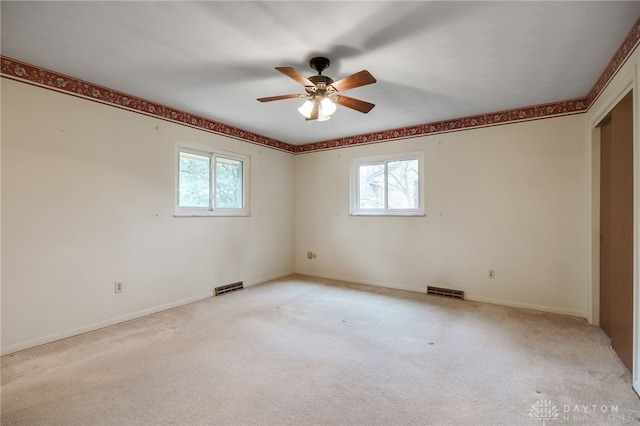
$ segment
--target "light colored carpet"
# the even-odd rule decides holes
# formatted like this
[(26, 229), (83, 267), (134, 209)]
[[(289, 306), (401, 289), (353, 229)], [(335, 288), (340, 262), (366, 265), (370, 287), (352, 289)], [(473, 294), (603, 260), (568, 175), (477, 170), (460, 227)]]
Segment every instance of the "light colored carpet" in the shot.
[(611, 348), (604, 332), (579, 318), (346, 283), (292, 276), (57, 342), (2, 357), (2, 424), (47, 425), (198, 425), (202, 424), (339, 425), (453, 424), (468, 425), (638, 424), (640, 417), (640, 403), (631, 387), (631, 376)]

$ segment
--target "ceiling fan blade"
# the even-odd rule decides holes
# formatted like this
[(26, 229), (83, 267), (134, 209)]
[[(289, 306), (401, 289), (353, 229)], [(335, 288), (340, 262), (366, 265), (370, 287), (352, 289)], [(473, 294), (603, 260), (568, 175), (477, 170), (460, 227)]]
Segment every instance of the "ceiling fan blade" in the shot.
[(303, 98), (308, 97), (308, 94), (290, 94), (286, 95), (281, 95), (269, 97), (260, 98), (256, 99), (261, 102), (267, 102), (285, 99), (299, 98)]
[(276, 67), (275, 69), (294, 80), (306, 87), (315, 87), (315, 84), (295, 69), (291, 67)]
[(367, 113), (376, 105), (374, 104), (346, 96), (341, 95), (336, 98), (335, 103), (358, 111), (363, 113)]
[(376, 82), (376, 80), (367, 70), (363, 70), (359, 72), (346, 77), (331, 84), (332, 87), (336, 90), (340, 92), (366, 85), (371, 84)]

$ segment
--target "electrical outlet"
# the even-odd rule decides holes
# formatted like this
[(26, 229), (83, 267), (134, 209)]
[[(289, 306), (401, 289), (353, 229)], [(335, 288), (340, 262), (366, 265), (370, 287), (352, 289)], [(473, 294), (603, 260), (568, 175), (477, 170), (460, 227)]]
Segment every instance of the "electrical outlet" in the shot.
[(114, 285), (114, 293), (122, 293), (123, 289), (122, 283), (120, 282), (115, 282)]
[(494, 269), (490, 269), (488, 273), (488, 278), (493, 279), (495, 279), (495, 271)]

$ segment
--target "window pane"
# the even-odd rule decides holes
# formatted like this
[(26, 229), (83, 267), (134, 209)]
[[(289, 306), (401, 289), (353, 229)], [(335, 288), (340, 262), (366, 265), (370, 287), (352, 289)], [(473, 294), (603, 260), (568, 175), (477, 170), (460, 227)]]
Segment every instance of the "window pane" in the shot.
[(215, 208), (230, 209), (243, 209), (243, 161), (218, 157), (216, 159), (216, 189)]
[(388, 163), (388, 209), (412, 209), (419, 208), (419, 185), (418, 162), (417, 158), (409, 160), (393, 161)]
[(208, 208), (210, 203), (210, 157), (182, 152), (180, 152), (179, 159), (179, 184), (178, 205), (181, 207), (199, 207)]
[(371, 164), (367, 165), (362, 165), (358, 166), (359, 197), (359, 209), (378, 209), (385, 208), (385, 201), (384, 164)]

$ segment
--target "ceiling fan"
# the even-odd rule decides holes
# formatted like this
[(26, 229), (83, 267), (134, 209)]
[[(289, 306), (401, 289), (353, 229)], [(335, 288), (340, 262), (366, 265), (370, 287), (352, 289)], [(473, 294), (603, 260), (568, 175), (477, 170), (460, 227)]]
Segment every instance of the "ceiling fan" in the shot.
[(310, 67), (319, 73), (308, 78), (292, 67), (276, 67), (275, 69), (299, 83), (305, 87), (306, 93), (302, 94), (289, 94), (256, 99), (261, 102), (267, 102), (295, 98), (307, 98), (307, 101), (297, 110), (304, 116), (307, 121), (311, 120), (324, 121), (329, 119), (336, 109), (336, 104), (350, 108), (363, 113), (368, 113), (375, 105), (371, 103), (342, 95), (341, 92), (377, 82), (375, 78), (365, 69), (335, 82), (331, 78), (322, 75), (322, 71), (329, 67), (331, 61), (324, 57), (315, 57), (310, 60)]

